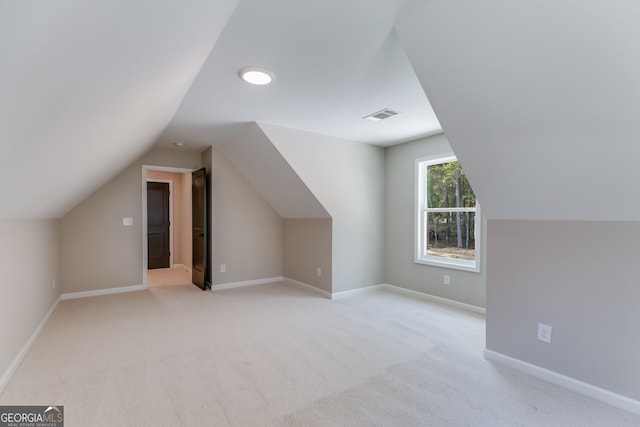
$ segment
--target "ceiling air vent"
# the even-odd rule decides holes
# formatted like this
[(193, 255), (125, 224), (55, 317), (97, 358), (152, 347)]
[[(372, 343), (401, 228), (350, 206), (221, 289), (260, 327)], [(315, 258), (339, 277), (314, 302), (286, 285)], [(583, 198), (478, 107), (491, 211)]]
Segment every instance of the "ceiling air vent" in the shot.
[(368, 120), (375, 121), (379, 121), (393, 116), (399, 114), (398, 112), (386, 108), (384, 109), (371, 114), (364, 117), (363, 118)]

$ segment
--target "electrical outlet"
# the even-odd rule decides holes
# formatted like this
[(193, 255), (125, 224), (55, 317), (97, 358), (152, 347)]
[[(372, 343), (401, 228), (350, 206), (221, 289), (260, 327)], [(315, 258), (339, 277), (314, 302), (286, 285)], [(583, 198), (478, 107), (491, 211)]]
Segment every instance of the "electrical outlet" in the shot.
[(226, 271), (226, 264), (220, 264), (220, 271), (221, 273), (225, 273)]
[(537, 336), (538, 340), (548, 343), (551, 343), (552, 333), (552, 326), (547, 325), (545, 324), (539, 323), (538, 326), (538, 332)]
[(321, 277), (322, 274), (321, 267), (317, 267), (317, 276), (320, 277)]
[(56, 285), (56, 283), (55, 278), (52, 282), (52, 287), (55, 291)]
[(132, 226), (133, 224), (133, 218), (131, 217), (123, 217), (123, 226)]
[(445, 285), (449, 286), (451, 283), (451, 279), (450, 275), (444, 275), (444, 285)]

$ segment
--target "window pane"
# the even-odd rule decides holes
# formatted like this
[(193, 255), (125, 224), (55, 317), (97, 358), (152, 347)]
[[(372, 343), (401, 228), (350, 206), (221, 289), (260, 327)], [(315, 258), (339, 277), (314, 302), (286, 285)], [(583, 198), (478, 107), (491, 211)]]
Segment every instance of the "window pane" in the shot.
[(445, 212), (429, 212), (427, 215), (427, 243), (424, 255), (441, 257), (453, 259), (475, 260), (475, 212), (461, 212), (457, 213)]
[(427, 201), (427, 207), (432, 208), (463, 207), (476, 207), (476, 200), (473, 191), (461, 167), (457, 161), (431, 165), (427, 167), (426, 181)]

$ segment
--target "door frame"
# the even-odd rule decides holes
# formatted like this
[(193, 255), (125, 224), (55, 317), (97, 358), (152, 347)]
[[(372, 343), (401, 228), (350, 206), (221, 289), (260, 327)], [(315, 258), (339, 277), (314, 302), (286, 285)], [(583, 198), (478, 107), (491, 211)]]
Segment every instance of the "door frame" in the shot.
[(147, 182), (165, 183), (169, 183), (169, 251), (170, 255), (169, 260), (169, 268), (173, 267), (174, 263), (174, 229), (173, 224), (174, 220), (173, 209), (173, 199), (174, 195), (173, 190), (173, 180), (165, 179), (152, 178), (147, 180)]
[[(142, 210), (142, 268), (143, 288), (148, 289), (148, 234), (147, 213), (147, 171), (151, 170), (156, 171), (177, 173), (184, 174), (190, 174), (197, 169), (170, 167), (151, 165), (146, 165), (142, 164), (142, 178), (141, 180), (142, 196), (141, 202)], [(170, 204), (171, 202), (172, 196), (170, 196)]]

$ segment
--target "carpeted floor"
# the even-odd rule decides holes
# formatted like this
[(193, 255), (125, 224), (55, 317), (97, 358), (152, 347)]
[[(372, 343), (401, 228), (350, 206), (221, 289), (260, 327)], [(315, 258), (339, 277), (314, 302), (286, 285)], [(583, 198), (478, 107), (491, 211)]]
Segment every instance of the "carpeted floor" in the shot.
[(206, 293), (193, 286), (164, 286), (144, 291), (62, 302), (1, 397), (0, 404), (64, 404), (66, 426), (510, 426), (640, 426), (639, 417), (503, 367), (495, 366), (483, 359), (484, 339), (484, 318), (382, 290), (332, 302), (304, 289), (280, 283)]
[(167, 268), (151, 269), (147, 270), (147, 279), (148, 287), (172, 286), (175, 285), (192, 285), (190, 270), (184, 267), (174, 267), (172, 268)]

